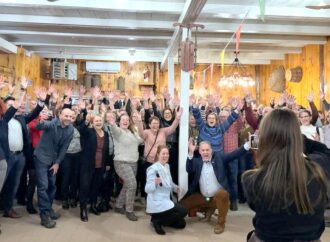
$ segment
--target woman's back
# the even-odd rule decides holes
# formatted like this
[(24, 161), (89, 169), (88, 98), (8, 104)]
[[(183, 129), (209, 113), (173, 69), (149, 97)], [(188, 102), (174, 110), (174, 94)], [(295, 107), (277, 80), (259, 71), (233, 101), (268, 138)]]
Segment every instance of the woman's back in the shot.
[(321, 236), (324, 230), (324, 212), (326, 201), (326, 179), (323, 171), (316, 163), (307, 161), (303, 155), (303, 141), (298, 120), (294, 113), (289, 110), (276, 109), (265, 116), (261, 123), (259, 131), (259, 148), (256, 161), (257, 168), (243, 174), (242, 181), (248, 203), (256, 213), (253, 222), (255, 229), (255, 235), (260, 239), (267, 242), (304, 241), (318, 240)]
[[(314, 179), (310, 181), (307, 187), (309, 198), (313, 205), (314, 213), (306, 214), (299, 214), (298, 210), (293, 202), (289, 207), (280, 209), (277, 211), (273, 211), (269, 208), (269, 204), (262, 200), (254, 199), (258, 194), (260, 190), (260, 182), (265, 174), (257, 174), (257, 170), (253, 170), (246, 173), (243, 177), (242, 182), (249, 206), (257, 213), (253, 219), (256, 235), (262, 240), (269, 242), (276, 242), (281, 241), (281, 242), (297, 240), (308, 241), (319, 239), (325, 228), (324, 221), (324, 204), (322, 200), (318, 199), (320, 194), (322, 191), (322, 186)], [(254, 186), (250, 183), (255, 179)]]

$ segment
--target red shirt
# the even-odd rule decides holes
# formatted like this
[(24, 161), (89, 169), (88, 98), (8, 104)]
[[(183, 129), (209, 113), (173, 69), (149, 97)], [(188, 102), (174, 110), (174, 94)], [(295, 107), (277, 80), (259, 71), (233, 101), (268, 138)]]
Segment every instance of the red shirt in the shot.
[(37, 131), (36, 126), (39, 121), (39, 117), (35, 119), (28, 124), (29, 132), (32, 144), (32, 147), (35, 148), (36, 148), (37, 145), (39, 141), (42, 134), (42, 130), (38, 130)]

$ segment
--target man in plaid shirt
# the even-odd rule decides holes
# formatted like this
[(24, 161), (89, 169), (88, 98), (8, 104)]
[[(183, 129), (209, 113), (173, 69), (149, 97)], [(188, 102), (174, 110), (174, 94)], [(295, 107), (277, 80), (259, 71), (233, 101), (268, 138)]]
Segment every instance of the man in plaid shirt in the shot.
[[(238, 187), (237, 183), (238, 169), (238, 160), (227, 163), (225, 168), (229, 185), (230, 201), (230, 208), (233, 212), (238, 210), (237, 201)], [(230, 127), (224, 134), (223, 149), (224, 153), (228, 153), (233, 151), (238, 148), (238, 139), (240, 130), (244, 124), (241, 115)], [(224, 109), (220, 112), (219, 117), (220, 123), (224, 122), (230, 114), (230, 109)]]

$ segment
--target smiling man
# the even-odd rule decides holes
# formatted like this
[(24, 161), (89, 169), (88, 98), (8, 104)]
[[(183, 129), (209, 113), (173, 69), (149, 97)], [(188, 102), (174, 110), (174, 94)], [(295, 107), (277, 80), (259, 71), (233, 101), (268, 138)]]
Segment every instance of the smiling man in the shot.
[(65, 155), (73, 136), (74, 130), (71, 124), (73, 119), (74, 112), (69, 109), (63, 109), (59, 117), (49, 121), (42, 121), (37, 124), (36, 128), (44, 131), (37, 146), (34, 153), (35, 157), (34, 158), (37, 180), (37, 186), (38, 204), (41, 220), (41, 225), (47, 228), (53, 228), (56, 224), (55, 220), (59, 218), (59, 214), (55, 213), (52, 208), (52, 204), (56, 190), (55, 181), (56, 183), (56, 176), (59, 166)]

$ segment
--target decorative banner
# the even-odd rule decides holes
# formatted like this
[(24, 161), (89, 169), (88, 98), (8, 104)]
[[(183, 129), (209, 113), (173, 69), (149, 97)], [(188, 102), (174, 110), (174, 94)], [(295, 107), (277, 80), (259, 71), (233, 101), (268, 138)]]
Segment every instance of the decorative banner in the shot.
[(239, 53), (240, 36), (242, 27), (242, 24), (240, 24), (236, 31), (235, 36), (236, 34), (236, 53)]
[(213, 79), (213, 73), (214, 65), (212, 62), (210, 69), (211, 73), (210, 74), (210, 80), (212, 83)]
[(224, 63), (225, 53), (225, 49), (223, 49), (220, 55), (221, 70), (221, 75), (225, 74), (224, 73)]
[(260, 13), (260, 17), (262, 21), (265, 21), (265, 0), (259, 0)]
[(203, 73), (202, 79), (202, 83), (205, 84), (206, 76), (206, 70), (204, 70)]

